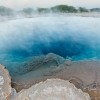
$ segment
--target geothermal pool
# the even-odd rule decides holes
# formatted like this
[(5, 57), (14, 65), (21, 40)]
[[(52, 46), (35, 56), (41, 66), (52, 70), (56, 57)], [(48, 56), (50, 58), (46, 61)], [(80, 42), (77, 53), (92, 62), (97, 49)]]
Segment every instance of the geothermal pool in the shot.
[(36, 56), (45, 55), (49, 53), (54, 53), (61, 56), (65, 58), (69, 58), (69, 57), (73, 60), (96, 59), (100, 59), (100, 18), (88, 17), (83, 17), (69, 16), (71, 17), (65, 16), (47, 16), (45, 17), (24, 18), (22, 19), (11, 20), (0, 22), (0, 63), (6, 66), (9, 71), (12, 72), (15, 67), (16, 69), (17, 64), (21, 64), (23, 62), (28, 60), (32, 57)]

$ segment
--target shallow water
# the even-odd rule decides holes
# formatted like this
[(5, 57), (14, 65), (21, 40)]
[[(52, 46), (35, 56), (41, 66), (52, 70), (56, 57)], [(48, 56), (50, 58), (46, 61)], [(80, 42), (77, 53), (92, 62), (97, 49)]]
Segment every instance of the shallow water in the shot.
[(78, 17), (72, 16), (74, 17), (58, 16), (50, 16), (46, 17), (42, 17), (28, 18), (13, 20), (6, 21), (4, 22), (0, 22), (0, 63), (6, 65), (6, 66), (10, 72), (12, 72), (14, 68), (23, 62), (28, 60), (32, 57), (41, 55), (51, 53), (51, 52), (61, 56), (65, 58), (69, 57), (73, 59), (74, 60), (95, 59), (100, 59), (100, 18), (86, 17)]

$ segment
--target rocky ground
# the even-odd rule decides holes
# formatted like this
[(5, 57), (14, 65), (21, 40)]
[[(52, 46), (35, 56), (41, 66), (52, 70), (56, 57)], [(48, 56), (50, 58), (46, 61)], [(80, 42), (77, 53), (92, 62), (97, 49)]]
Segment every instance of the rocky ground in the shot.
[[(32, 61), (25, 63), (24, 67), (26, 68), (28, 67), (27, 73), (20, 75), (20, 77), (16, 77), (12, 82), (12, 86), (16, 88), (17, 91), (19, 91), (23, 89), (24, 88), (26, 89), (39, 82), (44, 81), (51, 78), (58, 78), (66, 80), (68, 80), (72, 83), (78, 88), (82, 89), (84, 91), (88, 92), (93, 99), (93, 100), (97, 100), (93, 98), (97, 97), (98, 99), (99, 100), (100, 98), (100, 77), (100, 63), (99, 59), (98, 61), (90, 60), (92, 61), (72, 61), (69, 59), (66, 60), (63, 58), (54, 54), (50, 54), (46, 56), (45, 56), (43, 60), (39, 59), (32, 62)], [(37, 67), (35, 66), (39, 65), (38, 69), (36, 70)], [(63, 63), (60, 62), (64, 61), (63, 62)], [(38, 73), (40, 74), (35, 74)], [(34, 69), (35, 67), (35, 71)]]
[(68, 81), (66, 81), (59, 79), (51, 79), (44, 81), (46, 82), (41, 82), (35, 85), (34, 85), (28, 89), (21, 90), (20, 92), (16, 93), (15, 88), (14, 90), (11, 86), (11, 79), (7, 70), (1, 65), (0, 66), (0, 100), (77, 100), (75, 99), (80, 100), (90, 100), (90, 96), (87, 93), (83, 92), (81, 91), (83, 90), (78, 89), (72, 84)]
[(41, 82), (35, 85), (34, 85), (30, 88), (26, 90), (24, 90), (18, 93), (14, 99), (17, 100), (34, 100), (32, 99), (37, 100), (90, 100), (90, 98), (88, 94), (87, 93), (83, 93), (82, 90), (77, 89), (75, 86), (67, 81), (66, 81), (59, 79), (51, 79), (47, 80), (45, 82)]
[(8, 98), (11, 94), (11, 89), (12, 91), (11, 86), (11, 78), (8, 72), (5, 68), (4, 66), (0, 65), (0, 100), (7, 100)]
[[(82, 94), (84, 94), (82, 91), (87, 92), (90, 96), (91, 97), (91, 100), (100, 100), (100, 79), (99, 78), (100, 76), (100, 61), (72, 61), (69, 59), (66, 60), (63, 58), (57, 55), (54, 54), (48, 54), (48, 55), (44, 56), (41, 57), (42, 59), (38, 59), (36, 58), (36, 60), (33, 60), (33, 62), (31, 61), (30, 62), (25, 62), (25, 63), (23, 67), (25, 68), (24, 73), (21, 73), (20, 76), (14, 78), (14, 77), (12, 77), (12, 87), (11, 87), (11, 78), (8, 72), (7, 69), (5, 69), (5, 67), (2, 66), (2, 65), (0, 65), (0, 100), (33, 100), (32, 98), (38, 98), (36, 100), (42, 100), (42, 99), (40, 99), (42, 94), (43, 95), (43, 100), (47, 100), (46, 98), (46, 95), (51, 97), (51, 96), (54, 92), (57, 92), (57, 94), (53, 95), (54, 98), (57, 96), (58, 97), (57, 100), (66, 100), (68, 98), (65, 96), (68, 95), (68, 94), (66, 94), (66, 92), (65, 92), (65, 94), (63, 95), (63, 94), (61, 94), (61, 92), (64, 89), (64, 91), (68, 91), (69, 92), (69, 95), (72, 95), (73, 94), (74, 95), (76, 96), (74, 98), (77, 97), (78, 98), (79, 97), (79, 99), (77, 99), (77, 100), (90, 100), (89, 98), (89, 96), (87, 96), (85, 95), (85, 97), (84, 96), (82, 96), (83, 97), (83, 99), (80, 99), (81, 97), (80, 93)], [(76, 99), (72, 99), (70, 96), (68, 96), (71, 99), (68, 99), (68, 100), (76, 100)], [(70, 90), (68, 86), (70, 86), (71, 85), (72, 90)], [(46, 91), (46, 93), (48, 93), (48, 94), (46, 94), (45, 93), (44, 94), (41, 92)], [(76, 88), (74, 88), (74, 86), (71, 83), (73, 83), (76, 86)], [(64, 97), (64, 99), (60, 99), (60, 97), (59, 96)], [(56, 99), (52, 99), (52, 98), (49, 99), (48, 100), (56, 100)], [(77, 91), (75, 93), (78, 93), (78, 94), (74, 94), (74, 91)], [(57, 83), (62, 84), (62, 85), (57, 85)], [(59, 80), (58, 78), (63, 79), (63, 80)], [(80, 89), (83, 90), (80, 92), (80, 90), (78, 90), (78, 89)], [(49, 88), (50, 92), (47, 92)], [(68, 81), (64, 81), (64, 80), (69, 80), (69, 82)], [(70, 94), (70, 92), (69, 91), (73, 91), (71, 92), (72, 94)], [(18, 93), (16, 93), (16, 90), (18, 91)], [(51, 80), (47, 80), (47, 79), (51, 79)], [(41, 81), (45, 81), (45, 82), (41, 82)], [(55, 87), (57, 85), (57, 89)], [(53, 91), (54, 88), (56, 89)], [(36, 92), (40, 91), (39, 93)], [(36, 73), (39, 73), (39, 74), (36, 74)], [(39, 83), (39, 84), (36, 84), (36, 83)], [(58, 94), (61, 94), (61, 95), (58, 95)], [(29, 97), (29, 95), (32, 95)], [(27, 69), (27, 67), (29, 68)], [(77, 90), (76, 88), (78, 88)], [(25, 89), (24, 91), (23, 89)], [(79, 94), (80, 96), (78, 96)], [(86, 99), (88, 97), (88, 99)]]

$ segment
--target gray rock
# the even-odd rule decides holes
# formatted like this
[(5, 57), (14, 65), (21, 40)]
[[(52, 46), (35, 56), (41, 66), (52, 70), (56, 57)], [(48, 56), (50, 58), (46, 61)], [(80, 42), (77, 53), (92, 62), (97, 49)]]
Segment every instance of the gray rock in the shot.
[(11, 78), (7, 70), (6, 70), (4, 66), (0, 65), (0, 100), (6, 100), (10, 97), (11, 93)]
[(13, 100), (90, 100), (90, 98), (88, 94), (83, 92), (79, 89), (78, 89), (72, 84), (68, 81), (63, 80), (59, 79), (49, 79), (44, 82), (41, 82), (35, 85), (34, 85), (28, 89), (24, 90), (23, 90), (16, 95), (16, 96), (11, 99)]
[(59, 65), (64, 63), (65, 61), (66, 60), (62, 57), (52, 53), (49, 53), (49, 54), (45, 56), (45, 55), (34, 57), (33, 58), (31, 61), (25, 62), (23, 66), (20, 66), (19, 71), (19, 72), (23, 74), (24, 72), (24, 74), (28, 72), (33, 71), (39, 68), (44, 67), (55, 67), (59, 66)]

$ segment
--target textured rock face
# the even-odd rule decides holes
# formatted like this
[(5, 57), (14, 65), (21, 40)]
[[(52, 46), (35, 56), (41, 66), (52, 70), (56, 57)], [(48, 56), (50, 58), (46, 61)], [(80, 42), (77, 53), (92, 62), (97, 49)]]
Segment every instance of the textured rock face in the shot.
[(15, 88), (14, 90), (11, 86), (11, 79), (7, 70), (1, 65), (0, 66), (0, 100), (90, 100), (90, 98), (88, 94), (87, 93), (83, 93), (80, 89), (78, 89), (72, 84), (70, 82), (59, 79), (49, 79), (44, 82), (41, 82), (35, 85), (34, 85), (28, 89), (25, 89), (21, 91), (18, 93), (16, 93)]
[(78, 89), (72, 84), (67, 81), (66, 81), (59, 79), (50, 79), (48, 80), (44, 81), (46, 82), (40, 82), (40, 83), (35, 85), (28, 89), (24, 90), (23, 90), (16, 95), (16, 96), (11, 99), (13, 100), (90, 100), (90, 98), (88, 94), (87, 93), (83, 93), (80, 89)]
[(5, 66), (0, 65), (0, 100), (8, 100), (6, 99), (10, 96), (11, 92), (11, 79), (8, 72), (4, 67)]
[(45, 56), (45, 55), (34, 57), (31, 61), (27, 62), (22, 66), (21, 67), (20, 72), (21, 70), (24, 71), (20, 73), (26, 73), (37, 69), (43, 67), (52, 67), (59, 66), (59, 65), (64, 63), (65, 61), (66, 60), (62, 57), (52, 53), (49, 53), (49, 54)]

